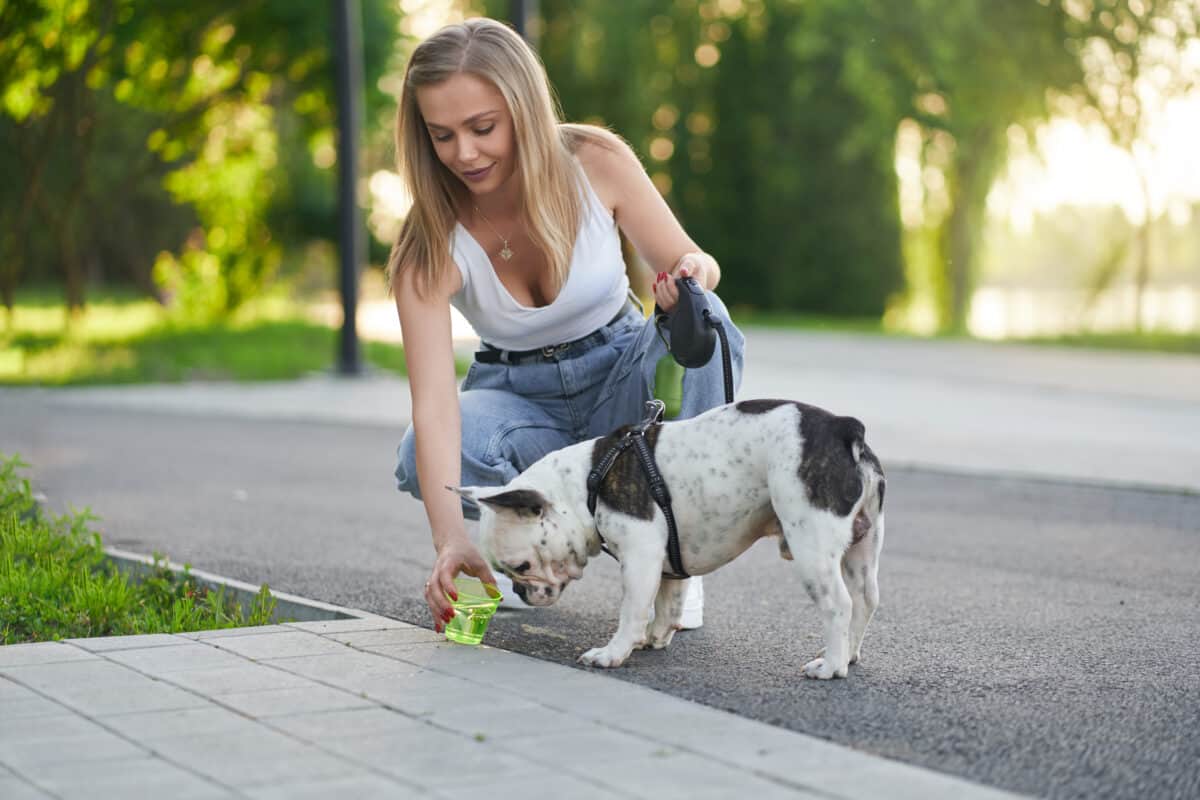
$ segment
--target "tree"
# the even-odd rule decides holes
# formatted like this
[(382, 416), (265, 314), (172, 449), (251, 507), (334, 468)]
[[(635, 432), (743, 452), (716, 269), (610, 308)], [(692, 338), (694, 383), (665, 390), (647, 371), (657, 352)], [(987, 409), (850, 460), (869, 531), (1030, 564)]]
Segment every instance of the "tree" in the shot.
[(1078, 53), (1084, 72), (1076, 95), (1105, 127), (1116, 145), (1126, 152), (1139, 179), (1145, 213), (1138, 227), (1135, 284), (1134, 329), (1141, 333), (1143, 296), (1152, 270), (1153, 198), (1149, 167), (1154, 155), (1148, 128), (1151, 121), (1162, 116), (1168, 102), (1191, 91), (1200, 79), (1200, 59), (1188, 58), (1187, 47), (1194, 47), (1200, 23), (1200, 0), (1108, 0), (1104, 2), (1074, 2), (1066, 4), (1073, 30), (1070, 45)]
[[(83, 305), (87, 271), (126, 277), (150, 291), (151, 262), (159, 284), (180, 301), (191, 298), (196, 314), (226, 314), (259, 289), (274, 273), (286, 235), (310, 236), (309, 230), (272, 230), (271, 218), (305, 218), (306, 214), (278, 211), (289, 204), (294, 212), (310, 201), (332, 216), (332, 187), (323, 196), (282, 191), (320, 170), (308, 160), (293, 157), (332, 138), (329, 9), (279, 0), (233, 5), (215, 2), (148, 4), (124, 0), (16, 0), (0, 7), (0, 139), (12, 147), (0, 156), (20, 189), (0, 201), (0, 222), (13, 233), (0, 256), (0, 296), (9, 307), (22, 273), (62, 278), (71, 308)], [(391, 102), (375, 85), (395, 40), (395, 13), (385, 0), (364, 3), (369, 112)], [(111, 231), (131, 229), (133, 241), (115, 245)], [(281, 141), (290, 169), (279, 168)], [(332, 237), (332, 220), (315, 231)]]

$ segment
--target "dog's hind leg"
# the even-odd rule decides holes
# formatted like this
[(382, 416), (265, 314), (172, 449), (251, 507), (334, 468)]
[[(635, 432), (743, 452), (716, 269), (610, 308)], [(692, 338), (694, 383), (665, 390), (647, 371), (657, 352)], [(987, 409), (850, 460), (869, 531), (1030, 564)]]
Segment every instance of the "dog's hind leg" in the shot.
[(853, 607), (852, 599), (842, 575), (841, 562), (845, 544), (845, 532), (831, 520), (821, 520), (805, 527), (787, 521), (780, 514), (784, 532), (798, 568), (801, 572), (804, 588), (818, 609), (823, 621), (825, 645), (822, 655), (804, 665), (804, 674), (808, 677), (823, 679), (847, 676), (850, 654), (850, 624)]
[(853, 606), (850, 624), (849, 653), (849, 664), (857, 663), (861, 657), (861, 645), (868, 625), (878, 605), (879, 600), (878, 579), (878, 564), (884, 536), (884, 516), (880, 514), (872, 520), (860, 511), (855, 521), (856, 534), (859, 526), (869, 526), (862, 536), (848, 548), (842, 558), (841, 565), (842, 577), (851, 596)]
[(646, 645), (652, 649), (662, 649), (668, 646), (675, 632), (680, 629), (680, 619), (682, 615), (684, 592), (687, 583), (682, 580), (662, 579), (654, 603), (654, 618), (650, 623), (647, 630)]

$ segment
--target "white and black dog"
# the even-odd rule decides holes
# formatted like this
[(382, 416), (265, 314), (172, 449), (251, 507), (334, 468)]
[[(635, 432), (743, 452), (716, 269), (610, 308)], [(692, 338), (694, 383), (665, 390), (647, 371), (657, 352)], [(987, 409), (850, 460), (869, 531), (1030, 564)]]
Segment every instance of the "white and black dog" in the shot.
[[(803, 667), (805, 676), (824, 679), (846, 676), (848, 665), (858, 660), (865, 630), (878, 602), (877, 566), (884, 537), (884, 475), (879, 461), (865, 442), (863, 423), (806, 404), (780, 400), (749, 400), (716, 408), (692, 419), (651, 425), (644, 436), (670, 492), (684, 569), (691, 575), (704, 575), (730, 562), (763, 536), (779, 536), (781, 557), (796, 561), (807, 593), (819, 609), (824, 624), (825, 650)], [(510, 576), (530, 605), (551, 605), (603, 545), (621, 561), (623, 592), (618, 630), (606, 646), (585, 651), (579, 661), (601, 667), (620, 667), (636, 647), (665, 648), (678, 628), (683, 582), (666, 578), (668, 529), (664, 514), (652, 498), (647, 478), (632, 446), (621, 453), (599, 487), (594, 515), (589, 511), (587, 477), (627, 429), (571, 446), (546, 455), (505, 486), (453, 489), (469, 501), (481, 503), (480, 548), (495, 568)]]

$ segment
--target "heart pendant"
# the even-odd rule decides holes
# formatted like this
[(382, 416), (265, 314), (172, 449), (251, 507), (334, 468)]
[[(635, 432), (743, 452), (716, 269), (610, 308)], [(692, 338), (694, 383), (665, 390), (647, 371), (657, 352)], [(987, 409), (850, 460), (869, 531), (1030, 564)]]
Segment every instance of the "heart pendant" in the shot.
[(513, 251), (506, 246), (500, 251), (500, 256), (506, 261), (510, 260), (513, 255)]

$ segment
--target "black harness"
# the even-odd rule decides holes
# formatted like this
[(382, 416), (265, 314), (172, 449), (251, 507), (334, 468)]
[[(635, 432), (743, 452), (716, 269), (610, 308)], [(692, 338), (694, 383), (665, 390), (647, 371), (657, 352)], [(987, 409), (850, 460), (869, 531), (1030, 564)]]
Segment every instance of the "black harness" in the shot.
[[(660, 400), (655, 399), (647, 402), (647, 415), (642, 421), (625, 432), (589, 473), (586, 484), (588, 491), (587, 505), (590, 513), (595, 514), (600, 487), (619, 456), (632, 446), (645, 474), (652, 497), (664, 514), (668, 528), (667, 555), (674, 574), (663, 572), (663, 577), (671, 579), (685, 579), (691, 577), (683, 567), (676, 525), (672, 509), (670, 493), (658, 469), (645, 436), (647, 430), (661, 423), (666, 404)], [(601, 549), (615, 558), (615, 554), (608, 548), (603, 536), (597, 531), (600, 537)]]

